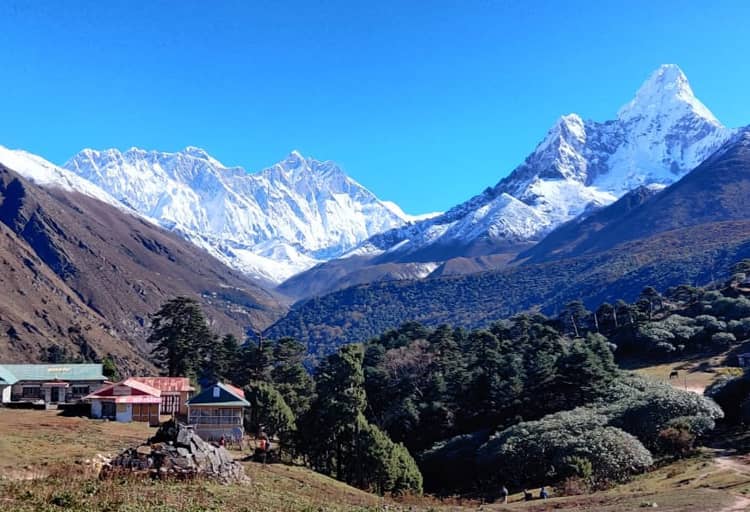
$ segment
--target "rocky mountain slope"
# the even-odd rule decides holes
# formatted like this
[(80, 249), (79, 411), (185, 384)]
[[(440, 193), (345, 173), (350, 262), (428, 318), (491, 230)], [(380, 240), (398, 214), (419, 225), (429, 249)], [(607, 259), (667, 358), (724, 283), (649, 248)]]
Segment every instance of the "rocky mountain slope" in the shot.
[(633, 99), (619, 110), (616, 120), (603, 122), (585, 121), (575, 114), (563, 116), (557, 121), (531, 155), (518, 167), (494, 187), (437, 217), (377, 235), (363, 244), (360, 252), (389, 252), (393, 259), (403, 258), (403, 254), (415, 254), (415, 259), (426, 260), (432, 252), (444, 253), (452, 246), (462, 247), (484, 240), (503, 246), (519, 241), (536, 240), (557, 226), (593, 208), (609, 204), (633, 188), (643, 185), (669, 185), (698, 165), (730, 138), (734, 131), (724, 127), (695, 96), (683, 72), (676, 65), (664, 65), (655, 71), (640, 88)]
[(119, 201), (206, 250), (229, 265), (246, 273), (277, 282), (323, 261), (340, 256), (374, 234), (405, 224), (413, 218), (405, 214), (393, 203), (381, 201), (365, 188), (350, 178), (334, 162), (314, 160), (293, 152), (283, 161), (258, 173), (251, 174), (239, 167), (227, 167), (199, 148), (189, 147), (180, 152), (168, 153), (133, 148), (123, 153), (114, 149), (104, 151), (84, 150), (65, 163), (65, 168), (102, 189)]
[(660, 192), (646, 191), (638, 189), (628, 194), (615, 204), (579, 222), (574, 221), (557, 229), (541, 242), (520, 257), (529, 257), (531, 261), (546, 261), (606, 250), (627, 241), (647, 238), (658, 233), (695, 225), (734, 220), (748, 220), (750, 215), (746, 201), (750, 194), (750, 131), (743, 129), (713, 155), (678, 182)]
[(633, 99), (619, 110), (616, 119), (604, 122), (586, 121), (576, 114), (565, 115), (558, 119), (534, 151), (512, 172), (493, 187), (438, 216), (374, 235), (346, 256), (358, 256), (355, 261), (332, 260), (295, 277), (280, 288), (295, 296), (304, 298), (310, 282), (323, 273), (337, 276), (328, 282), (328, 292), (340, 288), (337, 284), (353, 284), (365, 282), (363, 276), (369, 276), (373, 281), (389, 279), (393, 264), (433, 264), (442, 276), (447, 268), (452, 273), (504, 267), (520, 251), (541, 239), (560, 225), (610, 204), (636, 187), (661, 188), (677, 180), (706, 159), (736, 132), (724, 127), (695, 96), (683, 72), (676, 65), (663, 65), (646, 80)]
[(268, 330), (268, 336), (292, 335), (306, 341), (313, 353), (323, 353), (343, 342), (362, 341), (408, 320), (417, 320), (430, 325), (445, 323), (470, 327), (482, 326), (517, 312), (540, 309), (551, 314), (568, 301), (581, 298), (589, 306), (621, 298), (632, 301), (646, 285), (662, 289), (684, 283), (701, 285), (726, 276), (732, 264), (750, 256), (750, 198), (750, 134), (741, 131), (703, 163), (676, 183), (658, 192), (647, 188), (636, 189), (614, 204), (579, 220), (563, 226), (534, 248), (526, 253), (527, 263), (519, 262), (511, 269), (421, 280), (376, 283), (348, 288), (298, 304), (287, 315)]
[[(256, 281), (226, 266), (201, 249), (120, 206), (113, 206), (93, 197), (104, 193), (92, 188), (88, 196), (55, 184), (43, 187), (4, 166), (0, 166), (0, 225), (3, 229), (6, 262), (0, 278), (14, 286), (12, 299), (0, 301), (0, 346), (6, 348), (48, 344), (66, 337), (67, 328), (81, 325), (84, 332), (89, 332), (83, 324), (96, 328), (85, 337), (91, 345), (101, 342), (102, 349), (112, 352), (115, 345), (121, 345), (122, 356), (141, 357), (148, 348), (144, 346), (149, 316), (166, 300), (178, 295), (198, 297), (217, 331), (244, 335), (248, 327), (262, 328), (278, 318), (286, 308), (276, 296), (257, 285)], [(38, 168), (20, 165), (23, 174), (39, 180)], [(34, 360), (39, 354), (24, 352), (24, 359)], [(64, 178), (74, 180), (63, 170), (57, 170)], [(55, 168), (45, 162), (40, 168)]]

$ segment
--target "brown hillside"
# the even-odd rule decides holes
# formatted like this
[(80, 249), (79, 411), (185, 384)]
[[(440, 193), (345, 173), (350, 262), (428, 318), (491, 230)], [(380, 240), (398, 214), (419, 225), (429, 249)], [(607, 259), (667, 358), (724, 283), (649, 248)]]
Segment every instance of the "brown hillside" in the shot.
[[(223, 333), (230, 332), (242, 337), (248, 328), (262, 328), (278, 318), (285, 308), (275, 295), (259, 286), (250, 278), (230, 269), (200, 249), (176, 235), (122, 210), (83, 195), (56, 189), (44, 189), (26, 180), (7, 168), (0, 167), (0, 222), (17, 236), (8, 245), (17, 245), (20, 237), (38, 259), (37, 267), (44, 268), (45, 276), (52, 272), (72, 290), (77, 301), (98, 317), (98, 322), (108, 326), (116, 337), (126, 340), (138, 351), (143, 351), (148, 329), (148, 317), (166, 300), (178, 295), (198, 297), (216, 331)], [(28, 281), (18, 286), (19, 294), (5, 304), (17, 311), (35, 311), (42, 307), (45, 293), (33, 294), (27, 287)], [(63, 327), (76, 321), (78, 313), (70, 308), (60, 312)], [(14, 322), (12, 326), (22, 338), (34, 336), (24, 333), (22, 325)], [(0, 347), (10, 343), (10, 336), (0, 331)], [(26, 353), (23, 358), (35, 360), (35, 353)]]

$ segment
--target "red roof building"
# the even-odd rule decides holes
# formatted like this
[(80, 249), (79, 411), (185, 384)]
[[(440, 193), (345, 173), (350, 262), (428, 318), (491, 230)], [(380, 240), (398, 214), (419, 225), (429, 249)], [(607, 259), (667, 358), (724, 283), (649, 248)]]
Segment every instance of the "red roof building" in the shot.
[(161, 414), (182, 415), (187, 415), (187, 410), (186, 403), (192, 396), (195, 390), (191, 385), (189, 379), (184, 377), (134, 377), (133, 379), (148, 385), (161, 391), (161, 397), (162, 401), (161, 408)]
[(91, 414), (93, 418), (104, 418), (124, 422), (137, 421), (148, 422), (152, 424), (158, 424), (162, 399), (160, 390), (156, 388), (132, 378), (106, 386), (83, 398), (91, 403)]

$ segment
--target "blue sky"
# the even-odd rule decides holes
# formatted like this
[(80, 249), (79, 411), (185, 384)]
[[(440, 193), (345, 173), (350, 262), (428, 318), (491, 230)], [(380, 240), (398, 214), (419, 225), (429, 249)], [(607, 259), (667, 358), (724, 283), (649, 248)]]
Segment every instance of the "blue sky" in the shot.
[(190, 145), (203, 147), (222, 162), (256, 171), (279, 161), (294, 148), (309, 156), (337, 161), (348, 173), (384, 199), (394, 200), (410, 213), (447, 209), (499, 181), (531, 151), (559, 115), (574, 112), (595, 120), (610, 119), (660, 63), (677, 63), (684, 69), (698, 97), (728, 126), (750, 124), (750, 69), (745, 58), (750, 48), (750, 2), (673, 2), (668, 0), (616, 2), (448, 1), (211, 1), (6, 1), (0, 2), (0, 145), (28, 150), (60, 164), (81, 148), (138, 147), (171, 151)]

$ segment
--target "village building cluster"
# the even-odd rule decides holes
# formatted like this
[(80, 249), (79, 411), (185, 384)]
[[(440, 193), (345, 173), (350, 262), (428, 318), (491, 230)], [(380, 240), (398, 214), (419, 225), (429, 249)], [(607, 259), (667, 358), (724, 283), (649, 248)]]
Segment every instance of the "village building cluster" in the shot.
[(122, 422), (145, 422), (157, 426), (162, 415), (184, 418), (199, 436), (206, 440), (233, 439), (242, 436), (244, 411), (250, 405), (245, 398), (243, 390), (226, 383), (212, 383), (196, 393), (188, 378), (182, 377), (131, 377), (118, 382), (109, 382), (103, 374), (102, 364), (0, 364), (0, 403), (5, 404), (32, 403), (51, 409), (64, 404), (90, 404), (90, 417)]

